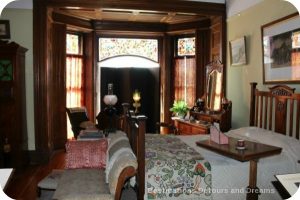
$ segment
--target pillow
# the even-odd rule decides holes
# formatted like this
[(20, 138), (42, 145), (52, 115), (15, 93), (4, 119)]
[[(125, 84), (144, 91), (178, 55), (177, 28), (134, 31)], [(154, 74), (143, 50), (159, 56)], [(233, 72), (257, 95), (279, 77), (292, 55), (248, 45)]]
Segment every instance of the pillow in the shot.
[(138, 164), (135, 156), (132, 152), (126, 152), (117, 158), (112, 167), (110, 171), (108, 176), (109, 188), (111, 195), (115, 195), (115, 193), (119, 177), (121, 173), (126, 167), (133, 166), (135, 170), (136, 169), (137, 169)]
[(66, 144), (66, 167), (64, 167), (68, 169), (87, 168), (98, 168), (102, 169), (106, 167), (106, 156), (108, 143), (106, 138), (104, 138), (99, 140), (83, 141), (68, 141)]
[(84, 129), (96, 129), (96, 127), (94, 123), (90, 121), (85, 121), (81, 122), (79, 126)]

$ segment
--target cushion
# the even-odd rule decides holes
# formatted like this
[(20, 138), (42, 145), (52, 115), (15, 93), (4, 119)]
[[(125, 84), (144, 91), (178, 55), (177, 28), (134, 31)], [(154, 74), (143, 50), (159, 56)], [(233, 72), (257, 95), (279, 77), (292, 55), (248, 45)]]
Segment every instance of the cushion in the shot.
[(112, 145), (109, 145), (110, 148), (107, 149), (107, 155), (109, 159), (109, 161), (112, 157), (118, 150), (122, 148), (126, 148), (130, 150), (131, 150), (131, 147), (129, 142), (127, 138), (127, 140), (125, 139), (123, 139), (118, 141)]
[(53, 199), (66, 200), (114, 200), (113, 196), (109, 192), (108, 185), (104, 181), (104, 171), (100, 169), (67, 169), (63, 174), (59, 181), (57, 189), (54, 194)]
[(38, 183), (38, 187), (42, 189), (56, 190), (57, 189), (57, 185), (59, 180), (61, 177), (64, 170), (52, 170), (52, 171), (49, 175), (44, 178)]
[(105, 180), (107, 184), (108, 182), (108, 176), (112, 167), (117, 159), (125, 154), (130, 153), (128, 154), (132, 154), (134, 155), (131, 149), (126, 148), (122, 148), (117, 151), (115, 153), (108, 162), (107, 166), (106, 167), (105, 173), (106, 175)]
[(77, 141), (68, 141), (66, 144), (66, 169), (88, 168), (98, 168), (102, 169), (106, 167), (106, 157), (107, 147), (108, 143), (106, 138), (104, 138), (99, 140)]
[(108, 149), (109, 149), (111, 145), (112, 145), (119, 140), (123, 139), (127, 139), (128, 141), (128, 138), (126, 134), (126, 133), (117, 130), (115, 133), (110, 133), (108, 136), (108, 137), (110, 140)]
[(97, 129), (94, 123), (90, 121), (84, 121), (82, 122), (81, 122), (79, 126), (84, 129)]
[(106, 177), (105, 180), (107, 184), (108, 182), (108, 176), (109, 172), (111, 169), (115, 161), (118, 157), (123, 155), (124, 153), (128, 152), (133, 154), (131, 147), (129, 143), (128, 139), (126, 140), (123, 138), (124, 139), (120, 140), (112, 145), (110, 145), (110, 149), (108, 149), (106, 157), (106, 164), (107, 162), (105, 173), (106, 173)]
[(109, 172), (108, 178), (109, 186), (109, 190), (112, 195), (115, 195), (116, 187), (117, 187), (118, 179), (122, 171), (127, 167), (132, 166), (136, 169), (137, 169), (137, 165), (138, 166), (136, 158), (134, 154), (129, 152), (125, 152), (120, 156), (118, 156)]

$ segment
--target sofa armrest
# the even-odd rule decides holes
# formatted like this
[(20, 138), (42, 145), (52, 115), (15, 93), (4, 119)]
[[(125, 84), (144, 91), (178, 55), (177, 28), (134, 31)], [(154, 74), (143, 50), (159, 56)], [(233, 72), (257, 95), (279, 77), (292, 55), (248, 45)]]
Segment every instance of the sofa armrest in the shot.
[(129, 167), (124, 168), (119, 177), (117, 185), (114, 199), (116, 200), (120, 200), (121, 198), (122, 190), (126, 182), (127, 181), (132, 177), (136, 175), (136, 170), (133, 166), (129, 166)]

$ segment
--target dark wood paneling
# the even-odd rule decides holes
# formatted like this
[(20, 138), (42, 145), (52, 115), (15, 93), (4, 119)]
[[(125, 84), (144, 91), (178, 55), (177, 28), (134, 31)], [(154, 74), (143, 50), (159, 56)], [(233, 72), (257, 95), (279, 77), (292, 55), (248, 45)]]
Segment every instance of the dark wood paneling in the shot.
[(171, 99), (171, 76), (172, 78), (171, 71), (172, 58), (174, 55), (173, 50), (173, 41), (171, 36), (166, 35), (163, 37), (162, 44), (162, 50), (160, 62), (160, 91), (160, 98), (161, 106), (160, 113), (160, 121), (163, 122), (170, 123), (171, 113), (169, 110), (172, 104)]
[(187, 30), (192, 29), (192, 30), (204, 28), (205, 29), (210, 26), (210, 20), (208, 19), (206, 20), (204, 20), (192, 22), (180, 23), (176, 24), (172, 24), (168, 25), (168, 30), (166, 31), (170, 32), (174, 31)]
[(85, 56), (84, 63), (84, 69), (85, 73), (84, 85), (85, 105), (87, 109), (88, 116), (91, 121), (95, 121), (94, 105), (95, 85), (95, 77), (94, 73), (96, 64), (94, 61), (94, 51), (95, 47), (94, 46), (96, 45), (94, 32), (84, 34), (84, 58)]
[(47, 53), (48, 49), (47, 44), (48, 33), (47, 26), (47, 8), (44, 1), (37, 0), (33, 0), (33, 55), (34, 85), (34, 104), (35, 124), (35, 147), (37, 151), (43, 153), (49, 157), (49, 153), (48, 142), (49, 138), (48, 109), (47, 110), (48, 104), (47, 94), (48, 82), (47, 84), (48, 75), (47, 68), (48, 70), (47, 57)]
[(154, 23), (134, 22), (125, 22), (107, 21), (93, 21), (93, 28), (96, 30), (109, 30), (128, 31), (134, 31), (153, 32), (165, 32), (167, 29), (167, 24), (158, 23)]
[(227, 60), (226, 53), (227, 47), (226, 49), (227, 39), (227, 34), (226, 17), (226, 13), (225, 11), (222, 15), (221, 22), (222, 20), (221, 35), (221, 46), (220, 46), (222, 54), (221, 53), (223, 68), (223, 96), (226, 97), (227, 91), (226, 85), (227, 81)]
[(52, 126), (53, 128), (51, 133), (52, 135), (53, 149), (63, 149), (67, 140), (66, 117), (66, 87), (65, 83), (66, 65), (66, 25), (64, 24), (53, 23), (52, 40), (53, 49), (52, 58), (52, 64), (51, 68), (52, 74), (51, 73), (52, 80), (52, 84), (50, 89), (51, 93), (51, 102), (52, 112), (50, 112), (51, 117), (53, 122)]
[(79, 27), (81, 29), (85, 29), (92, 30), (92, 25), (90, 21), (81, 19), (74, 17), (53, 12), (52, 15), (52, 17), (54, 21), (66, 24), (73, 26)]
[(196, 98), (200, 98), (205, 94), (206, 86), (206, 65), (210, 62), (209, 58), (210, 56), (209, 51), (210, 43), (209, 45), (210, 37), (210, 30), (208, 29), (203, 29), (201, 30), (197, 30), (196, 33), (196, 71), (197, 75), (196, 84), (197, 84), (196, 91)]
[(127, 9), (148, 10), (177, 12), (198, 13), (206, 15), (219, 15), (223, 12), (226, 12), (226, 5), (224, 4), (215, 3), (197, 2), (192, 1), (168, 0), (155, 0), (151, 1), (143, 0), (135, 1), (137, 0), (113, 0), (115, 1), (107, 0), (98, 1), (92, 0), (79, 1), (69, 0), (45, 0), (49, 6), (71, 7), (94, 8), (108, 8)]

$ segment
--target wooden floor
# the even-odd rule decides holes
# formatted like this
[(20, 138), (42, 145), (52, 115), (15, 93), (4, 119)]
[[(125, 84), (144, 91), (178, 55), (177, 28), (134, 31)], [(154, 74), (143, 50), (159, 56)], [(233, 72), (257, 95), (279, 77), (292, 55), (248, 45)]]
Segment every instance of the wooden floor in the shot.
[(49, 174), (52, 170), (53, 169), (63, 169), (65, 165), (65, 151), (57, 151), (53, 156), (49, 163), (44, 165), (34, 166), (29, 166), (25, 169), (19, 170), (15, 170), (5, 189), (5, 193), (10, 197), (14, 199), (30, 200), (34, 200), (37, 199), (37, 185), (39, 181)]

